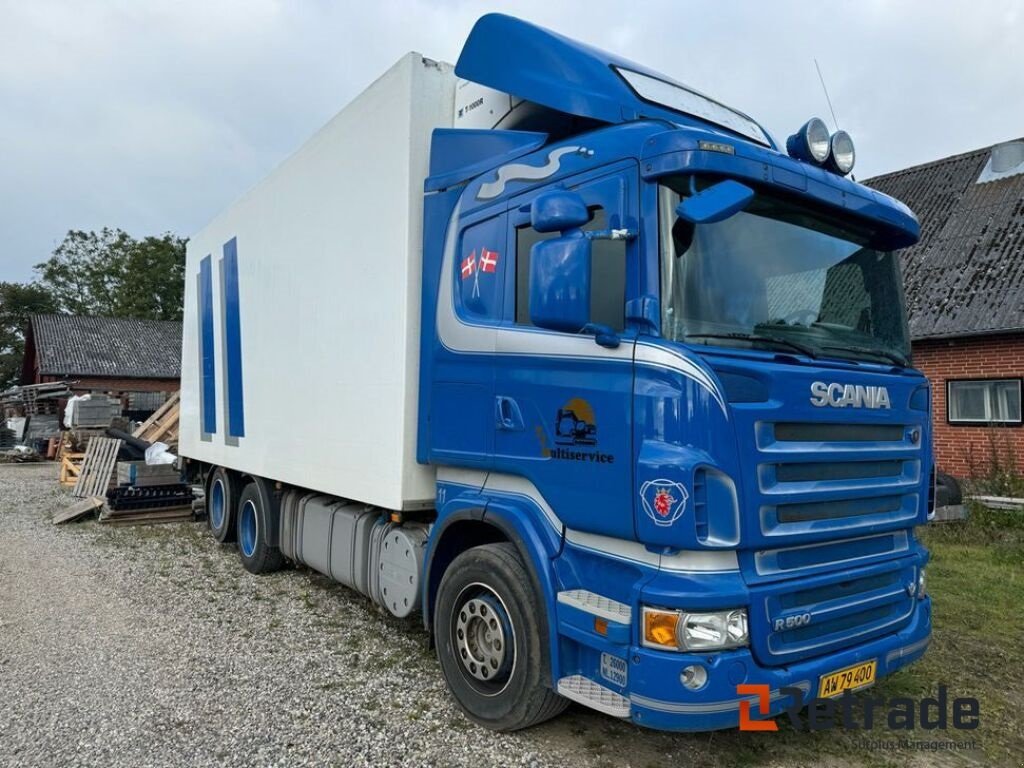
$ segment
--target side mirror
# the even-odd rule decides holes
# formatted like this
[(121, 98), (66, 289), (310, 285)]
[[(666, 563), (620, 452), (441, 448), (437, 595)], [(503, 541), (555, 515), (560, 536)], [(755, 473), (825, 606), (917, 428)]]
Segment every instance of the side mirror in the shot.
[(732, 180), (726, 180), (713, 185), (694, 195), (683, 199), (676, 208), (676, 213), (681, 219), (696, 224), (716, 223), (725, 220), (746, 208), (754, 197), (754, 190), (739, 182)]
[(541, 233), (560, 232), (565, 233), (571, 230), (578, 229), (589, 222), (590, 214), (582, 197), (574, 192), (559, 189), (555, 189), (540, 194), (532, 202), (530, 208), (531, 225), (534, 230)]
[(538, 327), (569, 333), (579, 333), (589, 322), (591, 290), (591, 244), (580, 228), (591, 219), (585, 203), (578, 193), (556, 189), (538, 195), (532, 202), (530, 210), (532, 227), (540, 233), (561, 232), (561, 236), (535, 243), (531, 249), (529, 285), (530, 319)]
[(592, 252), (591, 241), (578, 230), (534, 244), (531, 249), (529, 287), (529, 299), (530, 317), (533, 324), (541, 328), (570, 333), (578, 333), (586, 327), (589, 321), (591, 297), (591, 262)]

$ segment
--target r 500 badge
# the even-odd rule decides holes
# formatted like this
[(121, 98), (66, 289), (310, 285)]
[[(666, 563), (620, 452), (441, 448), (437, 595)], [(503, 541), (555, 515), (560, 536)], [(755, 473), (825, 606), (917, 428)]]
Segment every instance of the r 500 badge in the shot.
[(773, 631), (783, 631), (810, 625), (812, 618), (809, 612), (804, 613), (791, 615), (774, 619), (773, 624)]

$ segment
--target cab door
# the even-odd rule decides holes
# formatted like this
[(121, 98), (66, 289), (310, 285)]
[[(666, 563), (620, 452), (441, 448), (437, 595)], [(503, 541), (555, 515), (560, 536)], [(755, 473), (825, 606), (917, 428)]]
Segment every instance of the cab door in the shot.
[(439, 465), (490, 468), (494, 449), (494, 379), (493, 360), (496, 331), (503, 318), (505, 295), (505, 272), (499, 269), (507, 235), (507, 203), (503, 202), (459, 218), (454, 235), (454, 260), (449, 266), (449, 272), (441, 275), (443, 283), (439, 303), (448, 305), (455, 321), (461, 328), (472, 328), (476, 348), (471, 350), (450, 348), (444, 344), (437, 344), (434, 353), (428, 417), (431, 433), (429, 460)]
[(639, 240), (597, 240), (593, 241), (591, 322), (611, 326), (620, 336), (617, 348), (600, 347), (592, 334), (567, 334), (534, 327), (529, 318), (529, 262), (531, 245), (548, 236), (535, 232), (529, 225), (529, 203), (538, 194), (554, 186), (571, 189), (582, 195), (592, 215), (588, 230), (638, 229), (638, 177), (634, 163), (623, 164), (550, 185), (513, 200), (509, 208), (504, 317), (495, 338), (494, 470), (530, 480), (566, 527), (628, 539), (634, 538), (631, 408), (633, 384), (633, 349), (636, 332), (626, 321), (626, 303), (637, 293)]

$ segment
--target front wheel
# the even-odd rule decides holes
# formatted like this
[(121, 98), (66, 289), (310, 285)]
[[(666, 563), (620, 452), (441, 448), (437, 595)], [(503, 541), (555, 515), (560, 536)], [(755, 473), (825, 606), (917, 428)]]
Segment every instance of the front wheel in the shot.
[(514, 731), (542, 722), (560, 713), (569, 703), (550, 689), (550, 665), (547, 651), (548, 639), (539, 618), (544, 610), (526, 568), (514, 547), (506, 542), (475, 547), (459, 555), (446, 570), (439, 587), (434, 622), (437, 652), (444, 676), (457, 703), (472, 720), (493, 730)]

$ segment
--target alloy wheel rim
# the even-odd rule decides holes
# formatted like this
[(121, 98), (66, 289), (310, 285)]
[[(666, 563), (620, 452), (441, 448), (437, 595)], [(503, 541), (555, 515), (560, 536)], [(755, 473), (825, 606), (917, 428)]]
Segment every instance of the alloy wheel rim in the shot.
[(504, 603), (494, 590), (483, 584), (475, 583), (465, 588), (456, 601), (457, 608), (452, 621), (452, 642), (454, 650), (464, 676), (477, 691), (485, 695), (497, 695), (507, 686), (514, 670), (516, 654), (514, 632), (510, 616)]
[(225, 494), (222, 481), (218, 479), (213, 484), (211, 488), (210, 511), (210, 516), (212, 528), (216, 529), (220, 529), (223, 524), (225, 515), (224, 507), (225, 505)]
[(258, 531), (258, 524), (255, 505), (250, 499), (243, 505), (240, 518), (240, 546), (245, 557), (251, 557), (255, 550)]

